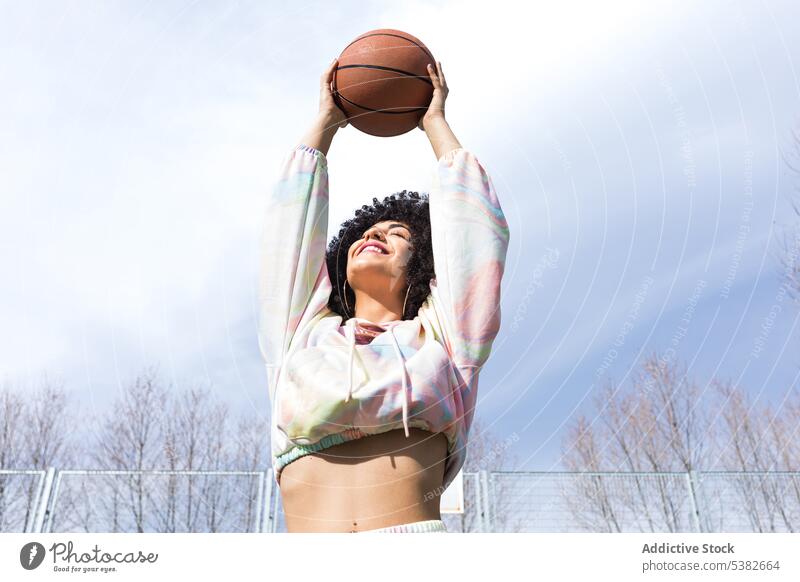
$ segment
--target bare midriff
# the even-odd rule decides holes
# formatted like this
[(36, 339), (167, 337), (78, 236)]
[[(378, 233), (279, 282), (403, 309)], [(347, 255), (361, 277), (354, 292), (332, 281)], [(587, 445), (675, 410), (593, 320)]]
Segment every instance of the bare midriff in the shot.
[(409, 427), (409, 438), (401, 428), (339, 444), (299, 458), (284, 467), (280, 476), (280, 490), (287, 529), (289, 533), (310, 532), (356, 532), (423, 520), (441, 519), (439, 507), (447, 447), (446, 435)]

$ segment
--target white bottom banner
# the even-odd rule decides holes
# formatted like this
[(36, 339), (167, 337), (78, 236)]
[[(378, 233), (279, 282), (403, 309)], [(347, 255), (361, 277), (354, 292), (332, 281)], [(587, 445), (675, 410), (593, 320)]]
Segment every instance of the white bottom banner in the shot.
[(800, 534), (466, 534), (428, 535), (423, 533), (363, 535), (341, 534), (74, 534), (0, 534), (0, 580), (132, 580), (219, 579), (239, 582), (249, 580), (321, 580), (328, 581), (437, 579), (451, 581), (460, 579), (511, 580), (573, 580), (580, 576), (588, 580), (717, 580), (800, 581)]

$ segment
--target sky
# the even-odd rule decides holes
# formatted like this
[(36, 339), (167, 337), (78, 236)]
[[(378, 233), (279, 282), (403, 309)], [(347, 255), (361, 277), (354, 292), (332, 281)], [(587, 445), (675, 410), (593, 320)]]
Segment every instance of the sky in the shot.
[[(283, 156), (299, 142), (317, 112), (319, 77), (333, 57), (358, 35), (377, 28), (402, 29), (421, 39), (442, 63), (448, 83), (447, 118), (459, 140), (488, 169), (512, 232), (503, 283), (502, 327), (481, 377), (477, 415), (500, 440), (513, 436), (514, 470), (558, 470), (564, 429), (581, 413), (595, 419), (592, 398), (605, 381), (628, 382), (645, 354), (655, 351), (688, 366), (689, 374), (705, 387), (712, 376), (741, 384), (759, 402), (780, 403), (792, 387), (800, 387), (799, 311), (782, 292), (780, 240), (799, 219), (791, 213), (790, 198), (800, 182), (782, 161), (800, 124), (799, 37), (791, 31), (800, 11), (794, 2), (531, 2), (354, 2), (0, 2), (0, 74), (7, 89), (0, 93), (0, 379), (29, 390), (43, 373), (59, 376), (80, 399), (85, 414), (103, 412), (134, 375), (153, 363), (175, 388), (204, 384), (237, 410), (269, 414), (266, 378), (256, 338), (259, 221)], [(331, 197), (329, 235), (360, 205), (402, 189), (428, 190), (437, 159), (424, 133), (417, 130), (392, 138), (369, 137), (350, 126), (338, 132), (328, 155)]]

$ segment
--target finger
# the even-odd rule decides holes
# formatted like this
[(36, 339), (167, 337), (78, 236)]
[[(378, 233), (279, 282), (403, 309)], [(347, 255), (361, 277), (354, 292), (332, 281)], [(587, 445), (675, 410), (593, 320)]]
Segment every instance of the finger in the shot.
[(444, 84), (444, 75), (441, 63), (440, 61), (437, 61), (437, 75)]
[(322, 85), (329, 85), (332, 81), (333, 75), (335, 70), (338, 65), (338, 58), (335, 58), (329, 65), (325, 72), (321, 75)]
[(428, 63), (427, 68), (429, 76), (435, 87), (437, 86), (439, 80), (436, 71), (432, 65)]

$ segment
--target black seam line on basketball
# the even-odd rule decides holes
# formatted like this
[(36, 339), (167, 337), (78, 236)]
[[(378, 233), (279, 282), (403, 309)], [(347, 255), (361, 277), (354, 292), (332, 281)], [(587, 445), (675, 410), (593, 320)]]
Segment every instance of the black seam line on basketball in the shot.
[(346, 101), (350, 104), (361, 109), (369, 111), (378, 113), (393, 114), (405, 114), (427, 109), (423, 107), (414, 108), (402, 111), (386, 111), (377, 109), (373, 109), (359, 104), (352, 101), (348, 99), (339, 93), (338, 92), (338, 97)]
[(403, 36), (391, 33), (381, 32), (379, 33), (366, 34), (357, 38), (350, 43), (343, 49), (341, 54), (343, 54), (347, 48), (348, 48), (353, 44), (365, 38), (368, 38), (374, 36), (388, 36), (402, 39), (406, 41), (411, 43), (427, 54), (431, 59), (431, 60), (435, 62), (433, 55), (424, 47), (419, 44), (413, 40)]
[(408, 77), (423, 81), (432, 86), (432, 81), (428, 78), (416, 75), (410, 72), (390, 67), (376, 65), (360, 64), (352, 64), (338, 67), (336, 71), (349, 68), (363, 68), (383, 70), (398, 73)]

